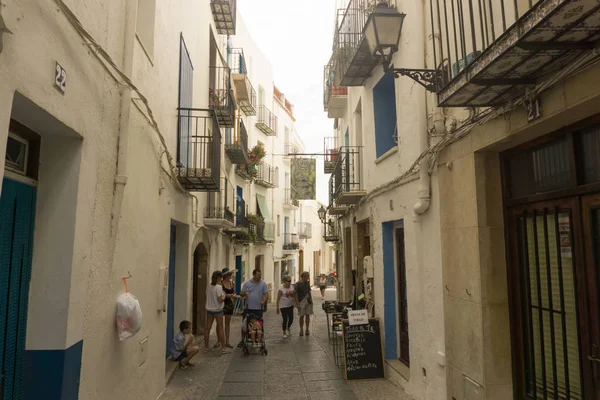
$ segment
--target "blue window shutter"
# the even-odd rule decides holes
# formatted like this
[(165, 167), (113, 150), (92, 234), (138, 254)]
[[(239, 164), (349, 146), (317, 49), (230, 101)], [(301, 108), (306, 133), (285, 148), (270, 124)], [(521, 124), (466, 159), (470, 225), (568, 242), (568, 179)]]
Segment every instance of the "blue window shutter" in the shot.
[(380, 157), (395, 146), (394, 136), (396, 129), (396, 120), (397, 116), (396, 112), (395, 89), (395, 77), (391, 74), (385, 74), (373, 89), (373, 100), (374, 110), (376, 149), (376, 156)]

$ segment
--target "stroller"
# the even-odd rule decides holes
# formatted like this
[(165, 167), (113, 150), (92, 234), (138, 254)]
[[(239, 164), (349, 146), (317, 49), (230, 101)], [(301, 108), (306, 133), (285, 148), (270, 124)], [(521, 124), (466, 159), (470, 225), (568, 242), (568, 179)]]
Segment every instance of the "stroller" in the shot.
[[(248, 314), (243, 318), (242, 325), (242, 330), (244, 334), (244, 337), (242, 349), (245, 356), (249, 356), (252, 348), (260, 348), (260, 353), (265, 357), (268, 353), (266, 345), (263, 320), (258, 318), (253, 314)], [(258, 329), (255, 327), (253, 331), (251, 328), (250, 330), (248, 324), (254, 321), (258, 322), (262, 333), (261, 340), (255, 343), (252, 338), (253, 332), (255, 336), (259, 335)]]

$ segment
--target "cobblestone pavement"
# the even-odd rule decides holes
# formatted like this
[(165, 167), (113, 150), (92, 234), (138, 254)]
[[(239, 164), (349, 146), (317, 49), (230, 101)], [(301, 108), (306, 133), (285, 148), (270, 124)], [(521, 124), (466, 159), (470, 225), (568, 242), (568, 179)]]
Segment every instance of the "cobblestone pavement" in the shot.
[[(326, 317), (321, 307), (322, 302), (319, 290), (313, 290), (314, 307), (315, 313), (311, 322), (311, 336), (300, 337), (296, 314), (292, 331), (292, 338), (284, 339), (281, 335), (281, 317), (275, 313), (274, 305), (270, 304), (264, 319), (268, 356), (254, 355), (243, 357), (241, 349), (237, 348), (231, 354), (220, 356), (217, 350), (206, 353), (201, 352), (193, 361), (197, 364), (192, 371), (176, 371), (170, 383), (159, 400), (244, 399), (283, 399), (287, 400), (306, 399), (328, 400), (333, 399), (356, 400), (360, 399), (395, 400), (412, 400), (400, 387), (389, 380), (344, 382), (341, 370), (335, 366), (332, 349), (328, 342), (327, 334)], [(240, 317), (233, 317), (230, 342), (237, 343), (239, 338)], [(329, 288), (326, 293), (326, 299), (335, 299), (335, 290)]]

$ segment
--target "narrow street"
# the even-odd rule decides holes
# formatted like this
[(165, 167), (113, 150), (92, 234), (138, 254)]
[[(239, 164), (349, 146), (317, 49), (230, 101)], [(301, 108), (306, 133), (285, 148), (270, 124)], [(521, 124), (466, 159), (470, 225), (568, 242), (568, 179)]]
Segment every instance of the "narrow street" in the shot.
[[(270, 305), (264, 319), (268, 353), (266, 357), (252, 354), (248, 357), (243, 357), (241, 349), (237, 348), (229, 355), (219, 356), (219, 352), (215, 350), (208, 353), (201, 352), (193, 361), (196, 365), (192, 371), (176, 371), (160, 400), (240, 399), (317, 399), (322, 400), (337, 399), (352, 400), (356, 399), (403, 400), (411, 399), (402, 389), (389, 380), (345, 382), (341, 369), (336, 367), (333, 358), (332, 347), (328, 344), (326, 318), (321, 306), (322, 301), (318, 290), (313, 290), (314, 307), (315, 313), (310, 336), (299, 337), (297, 315), (295, 319), (291, 338), (282, 339), (280, 329), (280, 316), (275, 313), (274, 303)], [(231, 342), (237, 344), (241, 317), (233, 317)], [(326, 300), (333, 300), (336, 296), (335, 289), (327, 289)]]

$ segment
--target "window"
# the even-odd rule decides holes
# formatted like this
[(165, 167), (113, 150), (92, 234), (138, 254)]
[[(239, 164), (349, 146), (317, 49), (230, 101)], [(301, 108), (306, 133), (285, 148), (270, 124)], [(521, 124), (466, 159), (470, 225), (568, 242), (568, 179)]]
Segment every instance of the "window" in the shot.
[[(183, 36), (180, 37), (180, 74), (179, 97), (178, 101), (179, 107), (179, 112), (181, 117), (191, 116), (193, 104), (193, 67), (191, 61)], [(190, 148), (190, 144), (192, 125), (191, 118), (179, 118), (178, 137), (179, 142), (178, 147), (178, 160), (179, 166), (187, 167), (192, 160), (192, 154), (193, 149)]]
[(258, 93), (259, 91), (258, 101), (259, 107), (263, 105), (264, 105), (264, 91), (263, 87), (259, 85)]
[(281, 226), (280, 215), (277, 215), (277, 236), (281, 236)]
[(373, 99), (374, 107), (375, 127), (376, 157), (380, 157), (396, 146), (395, 137), (397, 133), (396, 121), (395, 79), (392, 74), (385, 74), (373, 89)]
[(153, 57), (154, 41), (155, 16), (156, 0), (138, 0), (138, 4), (136, 28), (136, 34), (145, 51), (149, 57)]
[(398, 301), (398, 321), (400, 336), (399, 334), (400, 349), (399, 360), (410, 367), (409, 348), (408, 314), (407, 309), (407, 292), (406, 271), (405, 254), (404, 231), (404, 227), (395, 227), (396, 270)]

